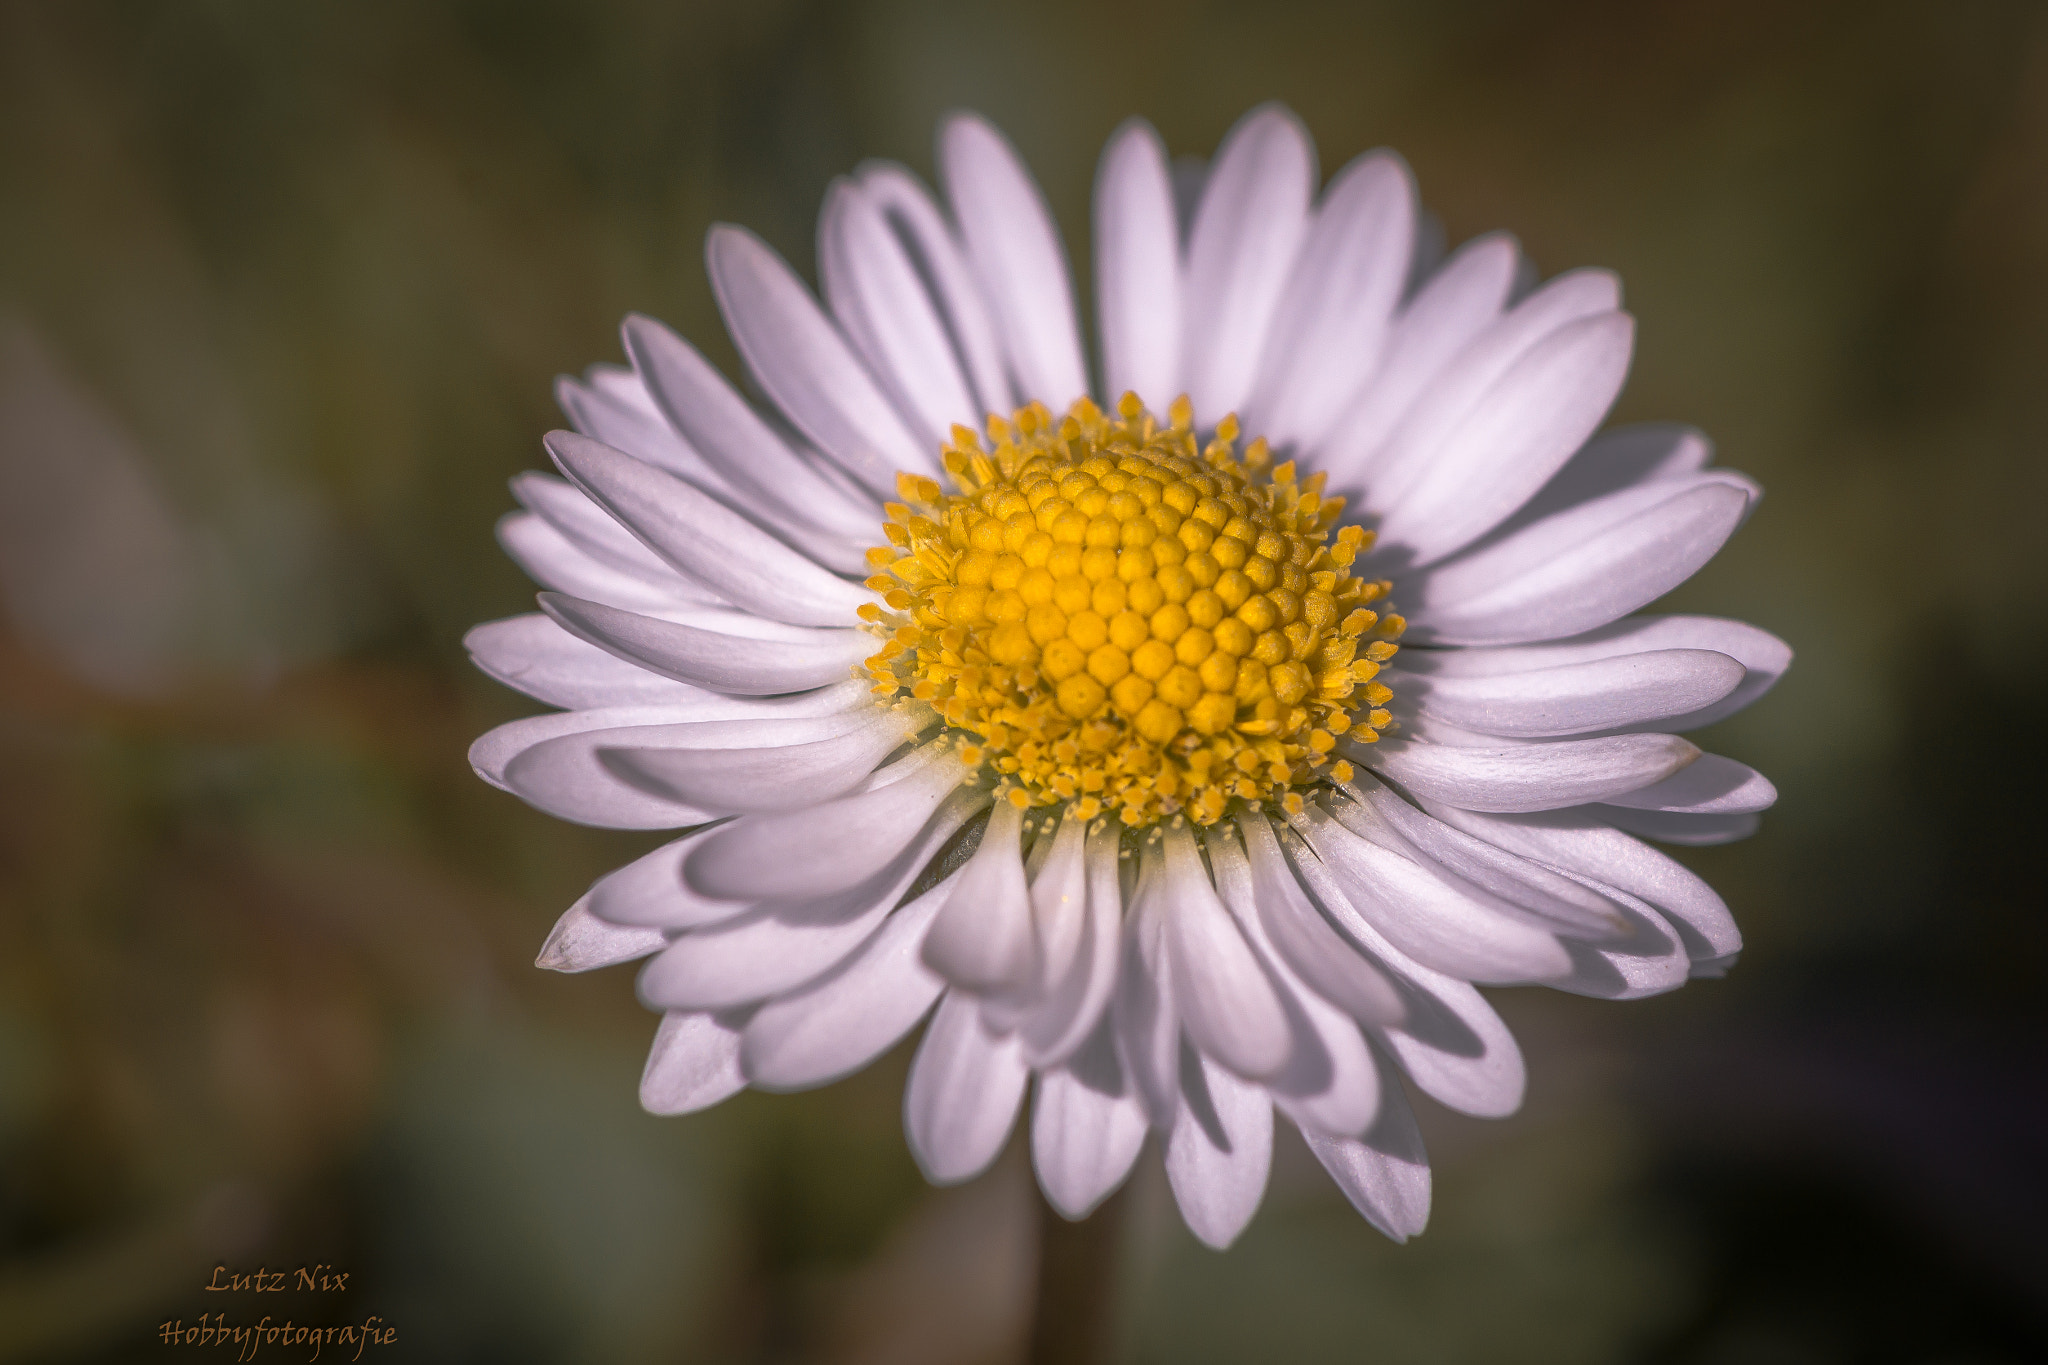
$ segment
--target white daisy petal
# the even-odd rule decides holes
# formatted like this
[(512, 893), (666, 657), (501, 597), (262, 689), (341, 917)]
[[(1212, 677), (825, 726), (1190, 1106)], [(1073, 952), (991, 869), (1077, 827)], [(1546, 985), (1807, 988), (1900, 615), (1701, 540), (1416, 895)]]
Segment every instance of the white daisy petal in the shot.
[(769, 638), (750, 638), (638, 614), (555, 593), (541, 593), (538, 600), (544, 611), (574, 635), (627, 661), (700, 688), (752, 696), (773, 696), (816, 688), (844, 679), (874, 648), (873, 638), (855, 629), (806, 631), (806, 637), (790, 638), (785, 632)]
[(981, 418), (943, 321), (902, 242), (891, 229), (883, 207), (854, 180), (841, 178), (828, 191), (818, 231), (821, 287), (833, 313), (903, 411), (911, 416), (927, 448), (942, 446), (955, 423), (975, 428)]
[(936, 454), (920, 443), (794, 271), (767, 245), (745, 229), (720, 224), (707, 236), (706, 257), (714, 292), (733, 341), (762, 389), (805, 435), (871, 491), (884, 499), (894, 495), (894, 472), (899, 469), (936, 469)]
[(1011, 1129), (1030, 1074), (1015, 1036), (996, 1038), (985, 1031), (973, 997), (955, 989), (943, 997), (913, 1060), (905, 1093), (905, 1126), (911, 1149), (926, 1177), (936, 1185), (957, 1184), (982, 1173), (999, 1153)]
[(607, 874), (593, 885), (585, 899), (591, 912), (614, 925), (670, 930), (695, 928), (727, 920), (750, 908), (750, 901), (710, 899), (691, 890), (681, 879), (681, 861), (708, 830), (699, 828)]
[(1123, 1182), (1136, 1160), (1149, 1128), (1144, 1110), (1127, 1085), (1106, 1023), (1064, 1064), (1040, 1070), (1032, 1116), (1032, 1153), (1034, 1170), (1050, 1204), (1067, 1219), (1085, 1217)]
[(1264, 1089), (1233, 1074), (1185, 1045), (1181, 1052), (1180, 1104), (1166, 1143), (1165, 1166), (1176, 1201), (1189, 1228), (1206, 1246), (1224, 1250), (1240, 1235), (1262, 1199), (1271, 1163), (1272, 1105)]
[(638, 612), (658, 615), (679, 609), (701, 609), (718, 605), (712, 591), (671, 574), (675, 586), (657, 585), (644, 578), (619, 571), (592, 558), (543, 519), (528, 511), (502, 516), (495, 530), (500, 544), (525, 573), (544, 588)]
[(1372, 1131), (1362, 1138), (1335, 1137), (1304, 1130), (1306, 1143), (1356, 1209), (1377, 1229), (1398, 1243), (1419, 1234), (1427, 1224), (1432, 1198), (1431, 1173), (1423, 1141), (1411, 1109), (1397, 1081), (1388, 1076), (1379, 1118)]
[(1626, 943), (1597, 945), (1578, 943), (1570, 945), (1574, 960), (1571, 971), (1546, 983), (1551, 988), (1602, 999), (1623, 1000), (1643, 998), (1679, 988), (1690, 975), (1690, 960), (1682, 939), (1648, 903), (1615, 888), (1602, 888), (1618, 904), (1624, 906), (1633, 926)]
[(853, 790), (886, 756), (929, 726), (878, 708), (806, 741), (793, 733), (772, 744), (623, 746), (600, 749), (599, 760), (620, 777), (643, 790), (722, 815), (804, 808)]
[(1711, 442), (1695, 428), (1671, 423), (1643, 423), (1609, 429), (1586, 442), (1558, 472), (1501, 529), (1516, 528), (1593, 499), (1628, 488), (1700, 472), (1710, 463), (1714, 451)]
[(1327, 470), (1336, 491), (1357, 490), (1373, 474), (1388, 437), (1409, 413), (1421, 393), (1466, 346), (1500, 315), (1508, 300), (1521, 253), (1511, 237), (1496, 232), (1470, 241), (1438, 269), (1399, 315), (1383, 347), (1385, 361), (1320, 448), (1310, 451), (1317, 467)]
[(1063, 823), (1049, 859), (1032, 886), (1034, 909), (1049, 965), (1042, 1000), (1020, 1030), (1032, 1065), (1049, 1068), (1067, 1060), (1096, 1029), (1115, 991), (1122, 941), (1122, 900), (1119, 882), (1119, 835), (1109, 826), (1084, 835), (1086, 822), (1070, 815)]
[(1669, 480), (1596, 499), (1404, 581), (1400, 589), (1409, 611), (1409, 633), (1417, 643), (1512, 644), (1577, 635), (1614, 621), (1674, 588), (1713, 556), (1740, 523), (1750, 499), (1747, 491), (1712, 473), (1690, 480)]
[(737, 1028), (714, 1015), (671, 1011), (664, 1015), (649, 1054), (640, 1087), (640, 1102), (650, 1113), (672, 1115), (696, 1112), (716, 1104), (745, 1088), (746, 1082), (738, 1066), (740, 1037)]
[(1777, 801), (1776, 787), (1757, 770), (1717, 754), (1703, 754), (1699, 759), (1665, 780), (1627, 793), (1605, 797), (1605, 804), (1642, 810), (1703, 815), (1745, 814), (1766, 809)]
[(833, 574), (677, 477), (573, 433), (555, 432), (546, 437), (547, 449), (571, 479), (677, 570), (736, 606), (766, 619), (811, 626), (844, 625), (873, 594)]
[(1713, 814), (1704, 815), (1681, 812), (1646, 811), (1608, 805), (1588, 806), (1614, 826), (1641, 836), (1680, 846), (1712, 846), (1750, 837), (1760, 826), (1760, 817), (1755, 813)]
[(1685, 938), (1694, 960), (1720, 958), (1739, 952), (1742, 940), (1724, 901), (1704, 880), (1671, 858), (1605, 823), (1594, 808), (1521, 815), (1487, 815), (1430, 805), (1431, 814), (1503, 848), (1577, 872), (1636, 895), (1657, 908)]
[(583, 553), (610, 568), (667, 591), (689, 593), (695, 584), (658, 556), (601, 507), (569, 481), (529, 470), (514, 477), (509, 484), (517, 501), (551, 525)]
[(955, 879), (953, 893), (938, 914), (922, 948), (924, 963), (961, 989), (987, 995), (1015, 995), (1030, 990), (1038, 973), (1038, 947), (1020, 847), (1023, 811), (1006, 800), (996, 801), (978, 848)]
[(1387, 509), (1379, 524), (1380, 546), (1408, 566), (1427, 566), (1463, 548), (1505, 520), (1550, 478), (1603, 420), (1623, 386), (1633, 348), (1634, 322), (1625, 312), (1607, 312), (1570, 322), (1531, 346), (1472, 404), (1460, 404), (1458, 423), (1438, 441), (1410, 447), (1398, 433), (1387, 466), (1409, 449), (1424, 449), (1425, 468), (1405, 487), (1395, 485), (1388, 467), (1388, 487), (1373, 498)]
[(702, 690), (643, 670), (571, 635), (543, 613), (531, 613), (477, 625), (464, 636), (463, 644), (475, 666), (494, 679), (538, 700), (561, 707), (590, 708), (686, 703), (706, 695)]
[(942, 176), (972, 267), (996, 318), (1012, 370), (1023, 392), (1060, 412), (1089, 389), (1066, 258), (1055, 225), (1040, 192), (1006, 138), (983, 119), (963, 114), (950, 117), (941, 131), (938, 153)]
[(1166, 918), (1154, 889), (1162, 878), (1158, 850), (1149, 849), (1143, 854), (1139, 879), (1126, 917), (1118, 981), (1111, 1008), (1113, 1034), (1122, 1066), (1154, 1127), (1170, 1129), (1179, 1105), (1179, 1050), (1181, 1033), (1165, 940)]
[[(609, 385), (585, 384), (563, 375), (556, 381), (556, 401), (573, 428), (581, 434), (710, 487), (723, 487), (719, 473), (656, 409), (632, 371), (617, 372), (621, 381)], [(618, 391), (627, 384), (639, 390), (638, 401), (629, 400)]]
[(734, 918), (683, 935), (644, 968), (638, 986), (644, 1002), (667, 1008), (720, 1009), (766, 999), (814, 980), (843, 960), (870, 937), (925, 870), (932, 857), (986, 802), (979, 794), (962, 791), (943, 804), (908, 845), (877, 872), (804, 899), (792, 897), (767, 901)]
[(1627, 924), (1618, 906), (1575, 880), (1430, 817), (1370, 777), (1362, 775), (1345, 789), (1369, 805), (1373, 813), (1400, 837), (1407, 851), (1533, 916), (1550, 929), (1573, 937), (1606, 940), (1626, 932)]
[(537, 967), (568, 973), (583, 972), (644, 957), (665, 947), (667, 939), (659, 929), (613, 924), (593, 914), (588, 894), (562, 915), (546, 940), (536, 960)]
[(1152, 125), (1134, 118), (1121, 126), (1106, 145), (1097, 174), (1094, 205), (1096, 292), (1106, 399), (1112, 404), (1133, 390), (1157, 411), (1183, 390), (1178, 371), (1182, 307), (1180, 240), (1166, 149)]
[(1424, 650), (1402, 655), (1404, 668), (1382, 679), (1425, 715), (1474, 731), (1516, 738), (1541, 738), (1584, 734), (1694, 713), (1724, 698), (1744, 680), (1745, 670), (1738, 660), (1708, 649), (1665, 649), (1534, 668), (1524, 672), (1439, 676), (1407, 670), (1408, 663), (1427, 668)]
[[(781, 526), (816, 527), (825, 534), (812, 539), (831, 547), (849, 543), (858, 551), (874, 533), (875, 505), (868, 495), (799, 455), (688, 341), (654, 319), (631, 314), (622, 325), (622, 339), (650, 393), (669, 422), (690, 440), (708, 466), (752, 508), (772, 513)], [(851, 571), (837, 561), (836, 554), (820, 560), (836, 570)]]
[(1247, 429), (1264, 434), (1278, 449), (1317, 450), (1378, 368), (1412, 258), (1416, 211), (1416, 187), (1405, 162), (1390, 152), (1377, 152), (1356, 159), (1340, 172), (1325, 192), (1277, 308), (1260, 374), (1247, 408)]
[(812, 984), (766, 1003), (745, 1027), (741, 1064), (751, 1083), (765, 1090), (792, 1091), (823, 1085), (864, 1067), (906, 1035), (927, 1013), (944, 988), (944, 980), (923, 965), (918, 945), (951, 890), (955, 875), (889, 915), (878, 931), (850, 956)]
[(1344, 940), (1307, 898), (1282, 854), (1271, 823), (1261, 814), (1240, 814), (1237, 825), (1245, 843), (1261, 923), (1275, 951), (1309, 988), (1359, 1021), (1375, 1025), (1395, 1025), (1405, 1017), (1406, 1006), (1402, 990), (1387, 973)]
[(1276, 1104), (1304, 1129), (1353, 1135), (1364, 1132), (1373, 1122), (1379, 1105), (1379, 1077), (1368, 1047), (1355, 1022), (1310, 989), (1293, 972), (1265, 934), (1258, 908), (1255, 881), (1244, 849), (1227, 830), (1213, 830), (1205, 842), (1218, 891), (1262, 965), (1273, 977), (1294, 1040), (1286, 1066), (1266, 1082)]
[(1412, 859), (1354, 831), (1313, 806), (1297, 826), (1354, 908), (1405, 954), (1441, 972), (1467, 981), (1514, 983), (1545, 980), (1567, 968), (1569, 957), (1552, 933), (1533, 924), (1497, 898), (1435, 867)]
[(1342, 932), (1399, 980), (1405, 998), (1400, 1022), (1371, 1029), (1377, 1041), (1391, 1053), (1418, 1087), (1448, 1108), (1477, 1117), (1501, 1117), (1518, 1109), (1526, 1083), (1526, 1067), (1515, 1040), (1495, 1011), (1468, 981), (1433, 970), (1400, 951), (1348, 898), (1347, 891), (1331, 871), (1290, 833), (1285, 844), (1299, 876)]
[(742, 816), (709, 835), (684, 863), (685, 881), (704, 894), (723, 897), (794, 898), (823, 894), (880, 872), (915, 836), (933, 812), (970, 775), (954, 756), (939, 746), (929, 745), (894, 764), (870, 781), (894, 781), (798, 811)]
[(1655, 734), (1635, 734), (1490, 748), (1471, 748), (1404, 740), (1386, 740), (1357, 755), (1359, 760), (1420, 796), (1479, 811), (1512, 812), (1558, 808), (1602, 799), (1661, 781), (1697, 758), (1700, 750), (1680, 737)]
[(1226, 137), (1213, 162), (1188, 237), (1179, 373), (1198, 415), (1205, 424), (1242, 409), (1258, 376), (1269, 330), (1307, 227), (1308, 212), (1316, 181), (1315, 154), (1304, 129), (1289, 110), (1267, 104), (1244, 116)]
[(1157, 889), (1177, 1011), (1190, 1037), (1203, 1052), (1244, 1077), (1261, 1078), (1275, 1074), (1287, 1063), (1293, 1041), (1287, 1019), (1274, 986), (1214, 890), (1188, 828), (1181, 826), (1167, 829), (1163, 867)]
[(928, 287), (975, 395), (977, 418), (991, 411), (1008, 411), (1016, 404), (1015, 392), (1006, 372), (1003, 346), (989, 307), (957, 236), (922, 183), (901, 166), (886, 162), (867, 162), (856, 172), (860, 185), (887, 216), (890, 225), (914, 260), (922, 282)]

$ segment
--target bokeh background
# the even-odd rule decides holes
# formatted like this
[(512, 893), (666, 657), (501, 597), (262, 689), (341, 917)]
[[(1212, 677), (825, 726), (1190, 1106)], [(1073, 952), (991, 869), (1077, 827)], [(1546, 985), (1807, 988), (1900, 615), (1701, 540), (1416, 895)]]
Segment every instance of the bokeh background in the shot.
[(1733, 976), (1635, 1005), (1500, 992), (1532, 1061), (1527, 1109), (1498, 1124), (1424, 1113), (1438, 1186), (1429, 1232), (1397, 1249), (1352, 1214), (1296, 1141), (1283, 1141), (1266, 1204), (1237, 1248), (1216, 1256), (1179, 1228), (1153, 1157), (1132, 1184), (1116, 1269), (1115, 1354), (1126, 1361), (1994, 1362), (2048, 1360), (2048, 921), (2041, 879), (2048, 745), (2048, 9), (2027, 0), (1560, 0), (1400, 4), (703, 0), (78, 0), (0, 4), (0, 1361), (162, 1361), (157, 1323), (219, 1309), (210, 1267), (331, 1263), (353, 1277), (316, 1321), (382, 1316), (400, 1335), (377, 1359), (456, 1361), (1004, 1362), (1020, 1359), (1033, 1303), (1038, 1206), (1019, 1152), (968, 1188), (928, 1192), (899, 1134), (903, 1053), (838, 1087), (663, 1121), (638, 1111), (634, 1086), (654, 1021), (633, 1003), (628, 969), (568, 979), (528, 965), (553, 918), (598, 874), (656, 840), (567, 827), (476, 781), (462, 755), (476, 733), (535, 707), (467, 670), (463, 629), (529, 607), (531, 590), (491, 541), (509, 474), (541, 463), (552, 375), (619, 356), (615, 322), (634, 308), (667, 318), (732, 367), (700, 267), (712, 221), (748, 222), (803, 268), (828, 177), (877, 156), (929, 173), (935, 117), (963, 104), (997, 117), (1035, 166), (1078, 258), (1096, 150), (1124, 116), (1151, 116), (1175, 153), (1206, 154), (1245, 107), (1284, 98), (1314, 130), (1328, 171), (1379, 144), (1402, 149), (1453, 239), (1508, 226), (1543, 268), (1617, 267), (1642, 325), (1622, 417), (1694, 420), (1769, 491), (1757, 517), (1671, 605), (1749, 617), (1794, 642), (1800, 659), (1777, 693), (1709, 738), (1775, 777), (1784, 797), (1754, 841), (1681, 855), (1727, 894), (1750, 943)]

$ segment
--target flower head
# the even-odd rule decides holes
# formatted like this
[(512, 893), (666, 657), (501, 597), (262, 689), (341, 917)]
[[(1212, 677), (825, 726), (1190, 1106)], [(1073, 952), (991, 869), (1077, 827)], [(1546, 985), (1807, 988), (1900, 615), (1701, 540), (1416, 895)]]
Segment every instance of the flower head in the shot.
[(1077, 1218), (1109, 1194), (1156, 1131), (1182, 1212), (1204, 1241), (1228, 1245), (1260, 1202), (1277, 1108), (1368, 1219), (1397, 1239), (1422, 1229), (1430, 1180), (1405, 1088), (1474, 1116), (1514, 1111), (1524, 1087), (1519, 1051), (1475, 984), (1532, 984), (1625, 999), (1726, 970), (1740, 937), (1712, 889), (1634, 835), (1701, 844), (1744, 835), (1775, 794), (1761, 775), (1677, 738), (1756, 699), (1790, 661), (1782, 643), (1739, 621), (1631, 614), (1696, 572), (1736, 528), (1758, 492), (1686, 428), (1598, 429), (1624, 380), (1633, 334), (1612, 275), (1582, 270), (1529, 289), (1514, 242), (1487, 236), (1437, 260), (1404, 165), (1384, 152), (1358, 159), (1318, 194), (1312, 147), (1292, 116), (1267, 106), (1233, 130), (1183, 214), (1156, 134), (1128, 124), (1105, 151), (1095, 204), (1102, 388), (1092, 394), (1060, 241), (1027, 172), (992, 127), (960, 116), (941, 135), (946, 209), (902, 168), (872, 164), (831, 188), (819, 234), (824, 305), (755, 237), (715, 228), (706, 254), (725, 322), (769, 405), (750, 405), (683, 339), (644, 317), (625, 324), (630, 369), (600, 367), (559, 389), (574, 428), (546, 439), (564, 480), (525, 474), (501, 539), (544, 587), (541, 613), (477, 627), (467, 643), (484, 670), (562, 711), (499, 727), (471, 752), (484, 777), (564, 819), (683, 834), (597, 883), (557, 925), (540, 962), (573, 971), (644, 957), (640, 996), (662, 1013), (641, 1096), (658, 1113), (699, 1110), (747, 1086), (799, 1090), (860, 1069), (928, 1018), (904, 1101), (910, 1146), (933, 1180), (965, 1180), (994, 1160), (1030, 1091), (1032, 1158), (1050, 1201)]

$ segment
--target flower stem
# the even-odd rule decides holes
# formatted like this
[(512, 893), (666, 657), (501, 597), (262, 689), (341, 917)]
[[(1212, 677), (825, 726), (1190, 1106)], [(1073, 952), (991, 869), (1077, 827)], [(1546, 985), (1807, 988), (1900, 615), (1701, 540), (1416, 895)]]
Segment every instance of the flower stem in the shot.
[(1069, 1222), (1041, 1199), (1039, 1271), (1028, 1359), (1032, 1365), (1096, 1365), (1109, 1360), (1112, 1354), (1117, 1271), (1127, 1195), (1121, 1188), (1082, 1222)]

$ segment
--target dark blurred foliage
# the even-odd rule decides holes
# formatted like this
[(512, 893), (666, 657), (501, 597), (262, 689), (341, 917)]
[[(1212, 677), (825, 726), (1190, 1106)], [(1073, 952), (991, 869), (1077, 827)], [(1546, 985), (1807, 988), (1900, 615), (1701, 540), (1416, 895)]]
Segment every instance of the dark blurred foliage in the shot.
[(965, 1190), (927, 1193), (898, 1131), (903, 1054), (844, 1085), (661, 1121), (638, 1112), (634, 1081), (650, 1030), (624, 971), (572, 980), (526, 966), (552, 919), (590, 879), (651, 840), (565, 827), (476, 782), (462, 757), (477, 732), (533, 708), (466, 670), (461, 631), (530, 600), (490, 537), (508, 474), (540, 463), (552, 374), (618, 355), (613, 327), (630, 308), (665, 316), (727, 364), (697, 245), (712, 220), (746, 221), (808, 270), (811, 223), (829, 177), (875, 155), (928, 171), (935, 117), (968, 104), (1001, 120), (1034, 164), (1078, 253), (1096, 149), (1123, 116), (1150, 115), (1176, 152), (1206, 154), (1243, 108), (1278, 96), (1305, 116), (1330, 170), (1371, 145), (1400, 147), (1455, 238), (1506, 225), (1547, 271), (1593, 262), (1621, 270), (1642, 329), (1624, 416), (1695, 420), (1770, 491), (1756, 520), (1674, 604), (1752, 618), (1794, 642), (1801, 659), (1779, 692), (1708, 739), (1773, 774), (1785, 796), (1754, 841), (1687, 856), (1737, 907), (1750, 947), (1732, 978), (1630, 1006), (1518, 991), (1501, 998), (1533, 1061), (1527, 1110), (1497, 1125), (1426, 1114), (1439, 1191), (1429, 1233), (1396, 1249), (1351, 1214), (1297, 1144), (1282, 1146), (1265, 1209), (1227, 1256), (1192, 1243), (1149, 1162), (1128, 1194), (1116, 1332), (1128, 1360), (1995, 1362), (2048, 1359), (2048, 1069), (2039, 850), (2048, 755), (2048, 581), (2039, 526), (2048, 482), (2048, 11), (2028, 1), (1266, 4), (470, 0), (0, 4), (0, 1222), (0, 1360), (158, 1361), (157, 1322), (217, 1310), (212, 1265), (340, 1265), (348, 1292), (274, 1310), (331, 1323), (382, 1315), (407, 1360), (999, 1361), (1017, 1358), (1030, 1305), (1036, 1214), (1021, 1153)]

